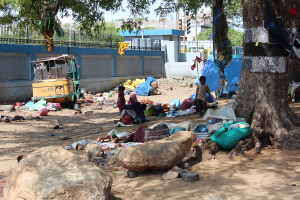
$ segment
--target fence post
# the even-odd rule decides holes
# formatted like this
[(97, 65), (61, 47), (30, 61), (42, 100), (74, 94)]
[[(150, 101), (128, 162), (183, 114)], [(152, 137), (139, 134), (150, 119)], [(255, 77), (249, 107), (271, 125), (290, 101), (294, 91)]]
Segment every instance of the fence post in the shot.
[(112, 36), (110, 36), (110, 48), (112, 48)]
[(26, 37), (27, 41), (26, 39), (26, 44), (28, 44), (29, 38), (29, 28), (27, 24), (26, 31)]
[(73, 32), (74, 38), (74, 48), (76, 45), (76, 40), (75, 31)]

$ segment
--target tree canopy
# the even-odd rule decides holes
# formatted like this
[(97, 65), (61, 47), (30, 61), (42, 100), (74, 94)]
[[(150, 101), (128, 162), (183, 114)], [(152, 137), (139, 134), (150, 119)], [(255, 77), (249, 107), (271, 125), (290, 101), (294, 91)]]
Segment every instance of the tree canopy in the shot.
[[(235, 30), (237, 29), (229, 28), (229, 30), (232, 46), (243, 46), (243, 39), (244, 33), (241, 31)], [(197, 38), (199, 39), (197, 40), (209, 40), (209, 34), (212, 33), (212, 29), (207, 29), (205, 32), (201, 32), (199, 33)]]
[[(114, 13), (125, 9), (122, 6), (122, 1), (116, 0), (88, 0), (84, 1), (80, 0), (45, 0), (45, 3), (47, 3), (46, 10), (51, 10), (56, 17), (58, 13), (61, 17), (67, 17), (71, 14), (76, 24), (78, 24), (81, 31), (86, 34), (91, 35), (93, 31), (98, 32), (100, 31), (104, 21), (104, 12), (110, 12)], [(18, 24), (19, 28), (23, 28), (28, 26), (32, 29), (38, 30), (41, 16), (42, 5), (43, 1), (29, 0), (0, 0), (0, 23), (5, 24), (11, 24), (13, 23)], [(172, 0), (163, 0), (161, 4), (154, 10), (159, 18), (164, 18), (169, 14), (184, 9), (189, 14), (191, 18), (195, 18), (197, 12), (200, 7), (205, 6), (212, 7), (213, 1), (211, 0), (180, 0), (176, 3)], [(144, 19), (150, 12), (150, 8), (158, 0), (150, 0), (146, 1), (142, 0), (128, 0), (127, 8), (130, 12), (129, 20), (124, 20), (121, 28), (129, 30), (139, 29)], [(241, 17), (241, 0), (224, 0), (225, 11), (228, 9), (227, 16), (231, 21), (233, 21)], [(60, 24), (59, 18), (56, 18), (56, 22)]]

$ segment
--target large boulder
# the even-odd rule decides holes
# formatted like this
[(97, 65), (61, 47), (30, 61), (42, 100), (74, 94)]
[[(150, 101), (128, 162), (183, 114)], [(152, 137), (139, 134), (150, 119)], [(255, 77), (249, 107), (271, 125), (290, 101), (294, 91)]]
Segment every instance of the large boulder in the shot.
[(169, 169), (178, 164), (182, 162), (183, 158), (188, 154), (196, 137), (194, 133), (189, 131), (180, 131), (169, 137), (163, 138), (162, 140), (150, 141), (139, 145), (123, 148), (114, 153), (114, 157), (117, 164), (129, 170), (136, 171), (148, 169), (158, 170), (162, 170)]
[(79, 200), (93, 199), (102, 200), (108, 199), (110, 195), (112, 180), (111, 176), (92, 163), (85, 161), (80, 157), (60, 147), (46, 147), (27, 155), (17, 164), (10, 169), (7, 175), (7, 181), (4, 190), (4, 196), (6, 200), (24, 199), (39, 200), (49, 199), (56, 200), (74, 199)]

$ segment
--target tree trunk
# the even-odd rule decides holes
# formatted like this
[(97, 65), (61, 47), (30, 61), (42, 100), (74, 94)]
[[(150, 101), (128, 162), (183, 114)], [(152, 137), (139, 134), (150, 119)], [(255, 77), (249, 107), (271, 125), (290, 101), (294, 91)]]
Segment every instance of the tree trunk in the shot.
[[(236, 115), (240, 117), (244, 117), (251, 126), (257, 154), (262, 144), (261, 141), (267, 137), (272, 144), (278, 147), (282, 147), (292, 149), (299, 147), (300, 133), (300, 121), (299, 116), (292, 112), (287, 102), (288, 81), (287, 70), (289, 62), (283, 47), (279, 44), (269, 44), (268, 30), (263, 27), (263, 23), (267, 18), (267, 5), (266, 0), (242, 0), (244, 27), (244, 48), (243, 63), (238, 94), (236, 99), (239, 105), (236, 110)], [(293, 44), (299, 24), (300, 12), (300, 4), (298, 0), (268, 0), (271, 6), (273, 11), (276, 16), (279, 23), (285, 32), (291, 45)], [(297, 17), (290, 16), (289, 9), (297, 7)]]

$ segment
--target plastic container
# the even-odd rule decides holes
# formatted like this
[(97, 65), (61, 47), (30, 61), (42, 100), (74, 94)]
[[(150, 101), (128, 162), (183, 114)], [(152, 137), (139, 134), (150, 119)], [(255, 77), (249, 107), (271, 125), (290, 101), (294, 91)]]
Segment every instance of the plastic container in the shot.
[(146, 109), (144, 112), (146, 116), (152, 116), (153, 114), (154, 108), (149, 108), (151, 109)]
[(207, 137), (211, 135), (210, 134), (209, 132), (202, 132), (200, 133), (195, 133), (196, 135), (196, 140), (200, 139), (204, 139), (203, 140)]
[(47, 103), (47, 106), (48, 110), (52, 110), (51, 107), (52, 106), (56, 106), (57, 110), (61, 110), (61, 106), (60, 103)]
[(171, 109), (175, 110), (176, 108), (176, 103), (172, 102), (169, 104), (170, 108)]
[(154, 108), (155, 115), (157, 116), (161, 113), (163, 113), (164, 108), (162, 106), (158, 106)]

